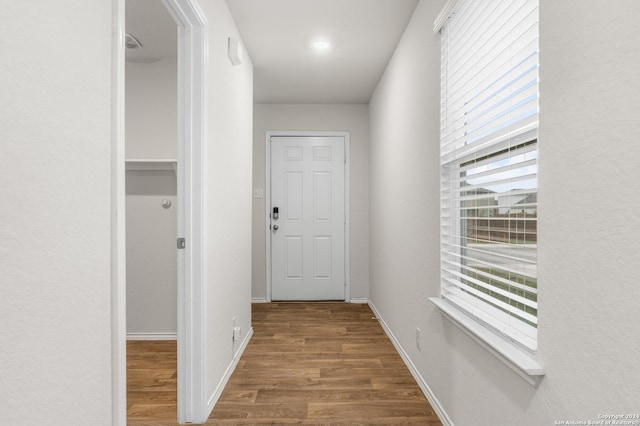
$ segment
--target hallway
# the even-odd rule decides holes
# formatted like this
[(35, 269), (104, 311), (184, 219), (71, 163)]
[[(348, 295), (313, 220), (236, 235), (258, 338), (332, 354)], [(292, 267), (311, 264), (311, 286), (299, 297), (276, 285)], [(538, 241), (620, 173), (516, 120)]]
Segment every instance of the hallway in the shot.
[[(264, 424), (348, 424), (353, 425), (392, 424), (440, 425), (440, 422), (392, 344), (367, 305), (338, 303), (272, 303), (252, 305), (254, 334), (207, 423), (211, 425)], [(149, 409), (144, 417), (130, 418), (128, 424), (138, 426), (176, 424), (169, 418), (154, 418)], [(153, 386), (165, 387), (168, 382), (157, 383)], [(167, 412), (165, 406), (158, 413)], [(136, 362), (129, 365), (140, 367)]]

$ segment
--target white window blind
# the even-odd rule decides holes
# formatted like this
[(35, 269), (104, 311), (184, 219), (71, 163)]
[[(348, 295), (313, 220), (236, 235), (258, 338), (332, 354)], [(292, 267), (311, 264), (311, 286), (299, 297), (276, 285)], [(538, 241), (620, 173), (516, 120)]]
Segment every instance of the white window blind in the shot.
[(456, 4), (441, 31), (441, 276), (442, 297), (503, 336), (533, 351), (537, 348), (537, 227), (538, 91), (538, 0), (461, 0)]

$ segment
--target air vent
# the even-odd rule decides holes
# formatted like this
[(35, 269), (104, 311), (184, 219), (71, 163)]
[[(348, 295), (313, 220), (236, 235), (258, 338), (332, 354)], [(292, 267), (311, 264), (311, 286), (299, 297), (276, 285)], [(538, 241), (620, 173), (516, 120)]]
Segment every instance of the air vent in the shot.
[(135, 50), (140, 49), (142, 48), (142, 44), (132, 35), (126, 32), (125, 37), (125, 45), (127, 49)]

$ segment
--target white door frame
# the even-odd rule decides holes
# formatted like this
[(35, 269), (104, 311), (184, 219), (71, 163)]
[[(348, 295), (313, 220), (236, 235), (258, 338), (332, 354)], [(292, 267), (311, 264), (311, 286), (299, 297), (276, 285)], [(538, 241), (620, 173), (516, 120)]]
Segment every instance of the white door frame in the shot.
[(270, 215), (271, 197), (271, 137), (344, 137), (346, 163), (345, 161), (344, 189), (345, 205), (345, 249), (344, 253), (345, 269), (345, 302), (351, 302), (350, 279), (350, 162), (350, 132), (342, 131), (266, 131), (265, 159), (265, 214), (266, 258), (266, 292), (265, 297), (267, 302), (271, 302), (272, 298), (271, 262), (272, 258), (271, 249), (271, 239), (272, 235), (270, 227), (271, 223)]
[[(178, 335), (178, 422), (183, 423), (205, 423), (207, 416), (205, 345), (206, 327), (205, 293), (206, 271), (204, 262), (206, 226), (205, 197), (207, 118), (208, 39), (206, 19), (195, 0), (162, 0), (178, 26), (178, 159), (177, 169), (178, 201), (178, 236), (186, 239), (186, 249), (178, 251), (177, 337)], [(125, 0), (113, 0), (114, 32), (114, 46), (112, 71), (113, 79), (112, 150), (112, 202), (112, 392), (112, 425), (126, 426), (126, 240), (125, 225), (125, 139), (124, 135), (125, 87), (124, 31), (125, 25)]]
[(124, 40), (125, 36), (125, 0), (113, 0), (112, 7), (113, 33), (111, 72), (112, 76), (111, 109), (111, 143), (112, 147), (111, 164), (111, 325), (111, 388), (112, 408), (111, 413), (113, 426), (126, 426), (126, 259), (126, 239), (125, 226), (126, 222), (125, 199), (125, 72)]

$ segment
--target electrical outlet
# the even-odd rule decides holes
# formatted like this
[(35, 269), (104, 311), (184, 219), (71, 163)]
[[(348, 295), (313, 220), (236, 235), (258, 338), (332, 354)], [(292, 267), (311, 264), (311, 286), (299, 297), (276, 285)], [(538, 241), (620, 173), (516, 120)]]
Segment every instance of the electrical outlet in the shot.
[(242, 335), (241, 331), (241, 327), (234, 327), (233, 330), (233, 339), (234, 341), (238, 341), (241, 339)]
[(416, 348), (419, 350), (417, 351), (421, 351), (420, 340), (420, 335), (421, 331), (420, 328), (416, 327), (415, 335), (416, 337)]
[(236, 317), (234, 316), (231, 321), (232, 323), (232, 328), (233, 332), (232, 336), (232, 340), (235, 341), (237, 340), (236, 333), (236, 329), (240, 327), (236, 327)]

